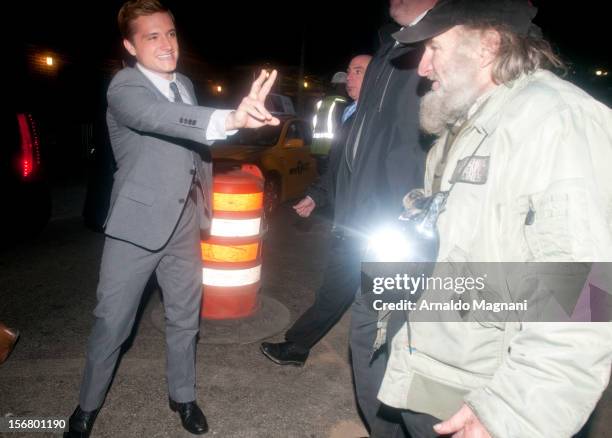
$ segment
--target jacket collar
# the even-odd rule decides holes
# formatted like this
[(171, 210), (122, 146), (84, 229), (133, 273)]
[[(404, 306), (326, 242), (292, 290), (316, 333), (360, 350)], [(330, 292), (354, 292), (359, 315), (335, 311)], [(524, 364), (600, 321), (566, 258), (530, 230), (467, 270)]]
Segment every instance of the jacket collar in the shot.
[(489, 135), (493, 133), (499, 124), (503, 108), (508, 101), (529, 82), (531, 75), (522, 75), (516, 79), (505, 84), (499, 85), (478, 99), (468, 113), (470, 116), (469, 124), (482, 134)]

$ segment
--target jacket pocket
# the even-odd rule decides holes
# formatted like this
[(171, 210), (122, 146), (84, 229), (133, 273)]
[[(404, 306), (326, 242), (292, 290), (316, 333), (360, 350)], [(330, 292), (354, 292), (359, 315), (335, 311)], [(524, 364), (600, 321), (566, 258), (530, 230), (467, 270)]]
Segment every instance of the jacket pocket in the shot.
[(148, 206), (152, 206), (155, 200), (156, 196), (156, 191), (152, 188), (146, 186), (132, 181), (126, 181), (120, 191), (118, 195)]
[[(413, 372), (426, 378), (463, 391), (470, 391), (486, 384), (493, 378), (495, 372), (499, 367), (500, 363), (500, 359), (497, 354), (491, 355), (484, 353), (479, 357), (473, 354), (469, 361), (464, 361), (448, 363), (425, 354), (417, 353), (417, 358), (412, 359)], [(491, 351), (499, 352), (498, 343), (503, 342), (503, 334), (496, 333), (494, 338), (490, 339), (496, 344), (491, 346)], [(481, 365), (486, 359), (488, 362), (486, 373)], [(435, 356), (445, 358), (442, 350)]]
[(577, 187), (567, 188), (562, 186), (549, 191), (533, 194), (528, 197), (529, 211), (526, 217), (524, 228), (526, 242), (536, 261), (570, 261), (576, 259), (577, 248), (590, 244), (589, 239), (588, 205), (585, 199), (585, 194)]

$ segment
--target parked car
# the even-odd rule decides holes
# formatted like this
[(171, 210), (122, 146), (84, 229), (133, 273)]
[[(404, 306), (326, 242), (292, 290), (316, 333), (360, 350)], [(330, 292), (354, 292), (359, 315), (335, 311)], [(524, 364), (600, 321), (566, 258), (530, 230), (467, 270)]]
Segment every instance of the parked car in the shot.
[(88, 153), (87, 172), (88, 174), (86, 195), (83, 207), (83, 216), (84, 224), (93, 231), (99, 232), (103, 232), (103, 227), (110, 205), (110, 200), (113, 182), (113, 176), (117, 168), (107, 130), (105, 116), (105, 112), (100, 112), (97, 117), (92, 123), (91, 135), (88, 140)]
[(42, 141), (34, 115), (28, 112), (12, 111), (7, 111), (2, 118), (2, 131), (4, 135), (0, 149), (0, 179), (2, 194), (2, 214), (0, 214), (0, 225), (4, 231), (2, 241), (12, 241), (38, 233), (47, 223), (51, 214), (51, 195), (49, 185), (45, 176), (42, 153)]
[(265, 177), (264, 200), (264, 207), (267, 214), (272, 213), (279, 203), (302, 196), (306, 188), (317, 176), (316, 163), (310, 152), (310, 145), (312, 137), (311, 127), (307, 122), (290, 115), (279, 116), (281, 122), (279, 126), (270, 126), (257, 129), (244, 129), (224, 141), (215, 143), (212, 149), (213, 166), (217, 169), (232, 163), (251, 163), (257, 165), (262, 171)]

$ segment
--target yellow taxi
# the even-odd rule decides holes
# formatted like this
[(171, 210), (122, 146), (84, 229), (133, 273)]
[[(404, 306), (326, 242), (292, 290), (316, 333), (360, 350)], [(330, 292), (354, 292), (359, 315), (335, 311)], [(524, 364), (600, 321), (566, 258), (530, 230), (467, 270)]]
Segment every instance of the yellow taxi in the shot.
[(233, 163), (251, 163), (257, 165), (265, 175), (264, 208), (269, 215), (281, 202), (302, 196), (306, 188), (317, 176), (316, 162), (310, 153), (310, 145), (312, 137), (310, 124), (294, 116), (286, 116), (278, 116), (281, 122), (279, 126), (270, 126), (257, 129), (244, 129), (224, 141), (215, 143), (211, 149), (213, 164), (217, 170)]

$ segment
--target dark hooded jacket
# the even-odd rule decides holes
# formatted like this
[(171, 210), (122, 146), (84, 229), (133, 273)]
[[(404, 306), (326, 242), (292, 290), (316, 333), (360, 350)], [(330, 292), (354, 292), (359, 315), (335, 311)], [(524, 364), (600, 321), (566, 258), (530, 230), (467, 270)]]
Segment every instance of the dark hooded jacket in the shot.
[(367, 236), (385, 223), (396, 221), (401, 212), (403, 196), (412, 189), (423, 186), (424, 169), (426, 152), (419, 129), (420, 78), (416, 71), (422, 52), (422, 48), (398, 45), (389, 35), (396, 29), (386, 27), (382, 44), (368, 66), (360, 94), (359, 103), (338, 166), (335, 191), (335, 228), (348, 235)]

